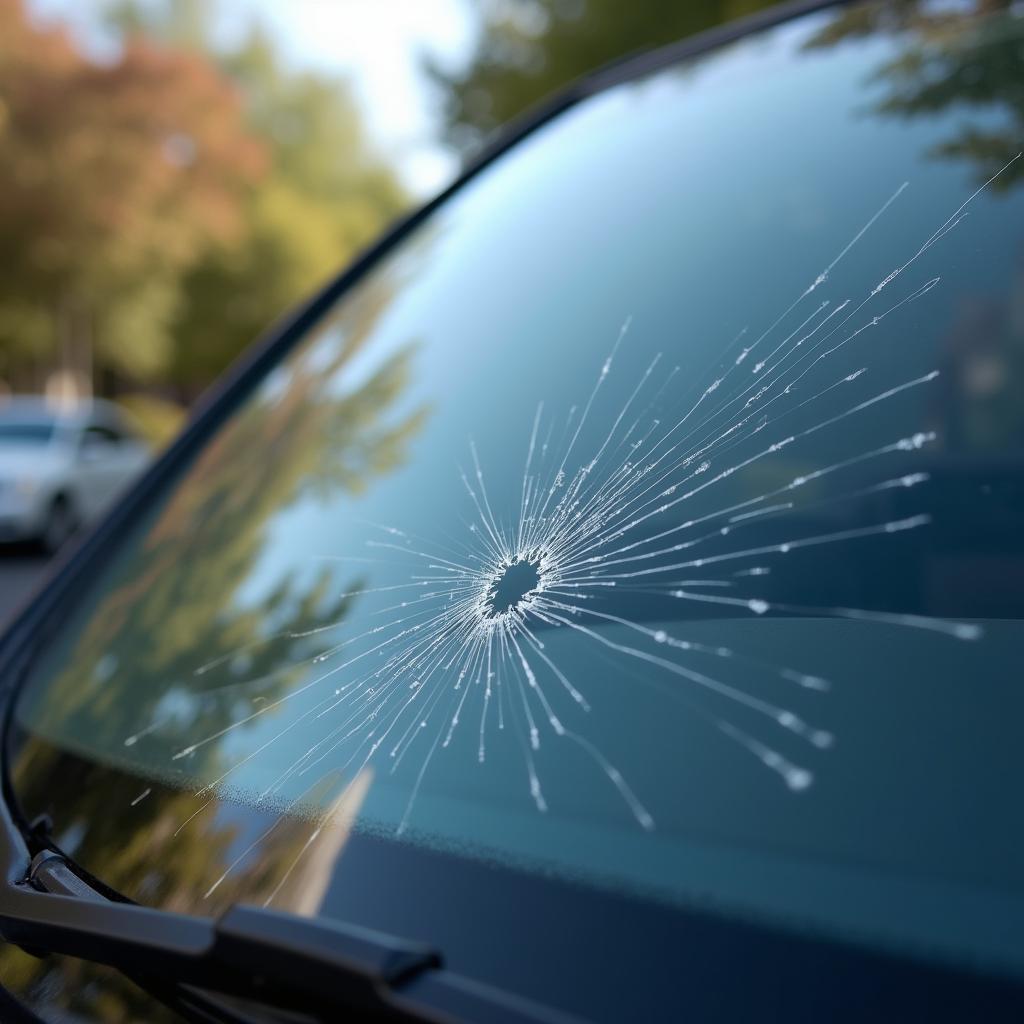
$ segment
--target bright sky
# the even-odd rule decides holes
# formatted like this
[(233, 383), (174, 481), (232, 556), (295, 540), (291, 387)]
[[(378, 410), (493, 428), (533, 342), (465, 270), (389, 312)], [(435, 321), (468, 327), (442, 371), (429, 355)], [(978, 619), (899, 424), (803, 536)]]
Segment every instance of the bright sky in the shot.
[[(468, 0), (287, 0), (219, 0), (218, 32), (228, 41), (244, 30), (256, 16), (278, 40), (284, 54), (294, 66), (324, 70), (348, 77), (371, 132), (383, 152), (393, 160), (410, 190), (427, 197), (447, 183), (457, 171), (457, 157), (440, 144), (437, 100), (420, 68), (421, 55), (428, 52), (445, 65), (458, 65), (467, 56), (474, 36), (474, 20)], [(96, 44), (95, 25), (103, 0), (29, 0), (29, 7), (39, 18), (64, 20), (74, 26), (83, 38)]]

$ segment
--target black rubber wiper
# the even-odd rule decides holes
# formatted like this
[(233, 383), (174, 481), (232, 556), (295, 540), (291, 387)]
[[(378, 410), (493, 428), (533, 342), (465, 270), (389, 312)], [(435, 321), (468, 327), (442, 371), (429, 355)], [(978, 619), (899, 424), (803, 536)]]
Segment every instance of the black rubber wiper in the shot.
[(486, 1021), (496, 1024), (568, 1023), (567, 1016), (445, 970), (439, 953), (427, 946), (355, 926), (252, 907), (234, 906), (217, 919), (188, 916), (106, 899), (79, 876), (59, 854), (47, 850), (35, 856), (22, 877), (8, 875), (0, 889), (0, 936), (33, 952), (60, 954), (110, 966), (130, 977), (156, 977), (177, 988), (230, 997), (331, 1021), (349, 1017), (407, 1022)]

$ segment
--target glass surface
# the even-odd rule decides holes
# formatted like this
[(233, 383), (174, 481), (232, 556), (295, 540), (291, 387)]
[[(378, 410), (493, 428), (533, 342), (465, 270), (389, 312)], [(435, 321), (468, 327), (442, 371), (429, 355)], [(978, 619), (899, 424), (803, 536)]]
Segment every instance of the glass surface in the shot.
[(0, 418), (0, 445), (6, 444), (13, 445), (32, 445), (47, 444), (53, 436), (55, 427), (54, 422), (7, 420)]
[(894, 17), (864, 5), (805, 18), (593, 97), (535, 133), (466, 186), (359, 281), (244, 402), (122, 542), (45, 643), (17, 708), (16, 787), (27, 817), (48, 813), (56, 842), (107, 882), (141, 902), (208, 914), (236, 899), (340, 917), (442, 944), (452, 967), (601, 1018), (635, 971), (653, 1000), (666, 967), (647, 926), (680, 906), (705, 905), (770, 922), (1017, 972), (1024, 968), (1024, 810), (1018, 797), (1024, 484), (1024, 202), (1019, 187), (1021, 20), (918, 4)]

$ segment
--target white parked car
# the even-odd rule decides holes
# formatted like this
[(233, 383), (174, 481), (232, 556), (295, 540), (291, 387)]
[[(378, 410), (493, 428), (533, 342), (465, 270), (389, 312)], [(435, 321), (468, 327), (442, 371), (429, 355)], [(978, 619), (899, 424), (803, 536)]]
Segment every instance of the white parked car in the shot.
[(56, 550), (77, 528), (97, 516), (144, 466), (150, 457), (148, 446), (133, 432), (118, 408), (110, 402), (94, 400), (69, 405), (55, 405), (40, 397), (17, 397), (0, 401), (0, 541), (38, 540), (50, 551)]

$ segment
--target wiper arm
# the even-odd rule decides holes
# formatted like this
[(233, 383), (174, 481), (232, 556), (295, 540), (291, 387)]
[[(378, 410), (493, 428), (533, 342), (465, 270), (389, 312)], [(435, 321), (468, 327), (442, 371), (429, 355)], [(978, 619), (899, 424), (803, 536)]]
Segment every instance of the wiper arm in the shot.
[(15, 944), (106, 964), (129, 974), (154, 975), (215, 993), (243, 997), (294, 1010), (317, 1013), (344, 1008), (415, 1021), (437, 1019), (432, 1015), (408, 1010), (395, 1001), (397, 987), (421, 971), (439, 968), (441, 958), (429, 948), (352, 926), (328, 924), (283, 913), (242, 906), (233, 907), (218, 919), (195, 917), (107, 900), (74, 873), (61, 856), (45, 851), (34, 858), (24, 882), (8, 887), (0, 903), (0, 935)]
[(35, 952), (55, 953), (108, 965), (128, 975), (157, 976), (179, 985), (335, 1020), (341, 1013), (371, 1015), (384, 1020), (423, 1022), (483, 1019), (496, 1024), (567, 1023), (567, 1016), (445, 970), (439, 953), (427, 946), (356, 926), (247, 906), (234, 906), (217, 919), (195, 917), (108, 900), (77, 875), (59, 854), (46, 850), (36, 856), (24, 876), (0, 882), (0, 936)]

